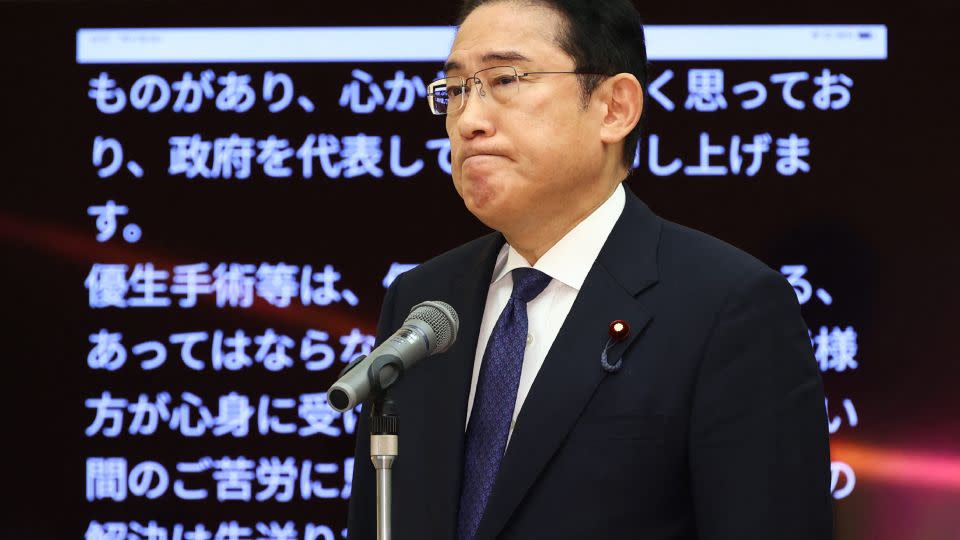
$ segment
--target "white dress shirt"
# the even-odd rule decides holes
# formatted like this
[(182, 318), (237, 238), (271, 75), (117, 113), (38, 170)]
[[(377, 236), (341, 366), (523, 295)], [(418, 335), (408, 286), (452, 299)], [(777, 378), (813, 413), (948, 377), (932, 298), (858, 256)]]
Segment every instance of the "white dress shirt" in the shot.
[[(542, 256), (533, 267), (553, 278), (542, 293), (527, 304), (528, 336), (508, 440), (519, 412), (552, 344), (556, 337), (602, 247), (623, 210), (626, 197), (621, 183), (606, 201), (564, 236)], [(512, 269), (531, 267), (527, 260), (506, 242), (497, 257), (481, 323), (467, 407), (467, 426), (470, 418), (483, 356), (492, 331), (512, 292)]]

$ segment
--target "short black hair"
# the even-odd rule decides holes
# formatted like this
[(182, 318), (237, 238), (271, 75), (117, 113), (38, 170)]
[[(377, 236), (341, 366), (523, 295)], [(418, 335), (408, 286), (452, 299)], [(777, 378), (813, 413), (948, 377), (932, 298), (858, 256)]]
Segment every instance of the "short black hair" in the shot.
[[(482, 5), (495, 2), (518, 1), (553, 9), (565, 19), (565, 26), (558, 30), (558, 46), (575, 61), (575, 70), (584, 73), (598, 73), (610, 76), (620, 73), (629, 73), (637, 77), (646, 96), (648, 65), (642, 21), (636, 8), (630, 0), (463, 0), (456, 24), (458, 28), (474, 10)], [(624, 140), (622, 161), (629, 171), (632, 167), (641, 132), (639, 123)], [(603, 80), (605, 76), (579, 75), (583, 107), (593, 92)]]

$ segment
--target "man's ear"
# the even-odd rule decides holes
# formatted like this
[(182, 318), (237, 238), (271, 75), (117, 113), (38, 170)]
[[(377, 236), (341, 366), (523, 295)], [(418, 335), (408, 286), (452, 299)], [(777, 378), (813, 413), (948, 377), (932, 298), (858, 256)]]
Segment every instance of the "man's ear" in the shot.
[(638, 123), (644, 106), (644, 96), (641, 84), (633, 74), (621, 73), (606, 79), (601, 85), (602, 91), (594, 93), (604, 102), (605, 110), (600, 130), (601, 140), (608, 144), (614, 144), (625, 139)]

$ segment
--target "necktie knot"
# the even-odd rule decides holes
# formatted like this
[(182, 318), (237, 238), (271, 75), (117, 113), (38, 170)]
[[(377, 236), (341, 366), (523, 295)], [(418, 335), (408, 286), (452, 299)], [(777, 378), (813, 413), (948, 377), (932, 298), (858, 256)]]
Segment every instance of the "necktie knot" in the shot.
[(511, 294), (511, 298), (516, 298), (526, 303), (537, 297), (546, 287), (550, 282), (552, 278), (548, 275), (538, 270), (531, 268), (517, 268), (512, 271), (513, 287)]

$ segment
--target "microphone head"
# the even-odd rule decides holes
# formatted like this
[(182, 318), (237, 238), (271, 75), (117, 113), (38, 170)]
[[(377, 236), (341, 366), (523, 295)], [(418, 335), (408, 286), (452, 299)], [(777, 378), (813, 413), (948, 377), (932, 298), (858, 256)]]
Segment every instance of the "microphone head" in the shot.
[(430, 348), (429, 354), (445, 352), (455, 343), (459, 328), (459, 316), (452, 306), (442, 301), (426, 301), (414, 306), (405, 321), (416, 320), (426, 323), (433, 331), (436, 337)]

